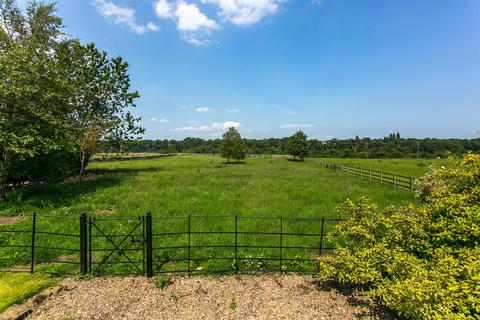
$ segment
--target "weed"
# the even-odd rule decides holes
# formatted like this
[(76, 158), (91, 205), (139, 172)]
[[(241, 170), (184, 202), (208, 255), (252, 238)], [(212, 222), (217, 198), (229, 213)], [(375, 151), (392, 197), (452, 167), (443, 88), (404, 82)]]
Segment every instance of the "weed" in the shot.
[(232, 298), (229, 304), (229, 308), (234, 311), (235, 311), (238, 305), (237, 304), (235, 300), (235, 298)]
[(173, 283), (173, 280), (168, 276), (158, 276), (160, 277), (156, 277), (154, 281), (155, 281), (155, 283), (156, 287), (163, 290), (164, 289), (168, 286)]

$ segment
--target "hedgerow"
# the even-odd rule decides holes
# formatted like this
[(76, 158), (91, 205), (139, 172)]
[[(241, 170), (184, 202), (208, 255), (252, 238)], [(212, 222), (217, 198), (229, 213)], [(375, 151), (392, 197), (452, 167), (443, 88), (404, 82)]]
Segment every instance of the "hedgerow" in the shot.
[(417, 194), (424, 201), (419, 205), (411, 205), (399, 207), (392, 207), (379, 211), (376, 206), (363, 198), (355, 202), (348, 200), (337, 209), (341, 213), (349, 217), (335, 228), (339, 238), (335, 255), (320, 257), (320, 263), (322, 276), (332, 277), (343, 283), (356, 284), (366, 288), (365, 293), (372, 298), (393, 309), (400, 315), (413, 319), (480, 319), (480, 155), (467, 154), (461, 159), (452, 159), (452, 164), (446, 168), (433, 169), (418, 182)]

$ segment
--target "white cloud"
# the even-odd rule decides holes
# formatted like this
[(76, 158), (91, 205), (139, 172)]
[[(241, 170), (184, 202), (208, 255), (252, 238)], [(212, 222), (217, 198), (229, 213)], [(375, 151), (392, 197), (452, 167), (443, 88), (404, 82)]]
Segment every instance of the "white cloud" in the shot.
[(155, 4), (155, 11), (158, 17), (163, 18), (169, 18), (173, 17), (173, 5), (166, 0), (158, 0)]
[(226, 111), (227, 114), (236, 113), (240, 111), (238, 108), (232, 108), (234, 109), (230, 109)]
[(150, 21), (147, 25), (147, 28), (151, 31), (158, 31), (160, 28), (155, 24), (151, 22)]
[(219, 29), (219, 25), (213, 20), (204, 15), (200, 10), (196, 4), (189, 4), (183, 1), (178, 1), (175, 16), (177, 19), (177, 28), (180, 32), (182, 38), (189, 43), (196, 45), (205, 45), (211, 42), (204, 37), (207, 35), (213, 30)]
[(196, 4), (188, 4), (183, 1), (179, 1), (174, 15), (178, 18), (177, 28), (182, 31), (197, 31), (201, 29), (217, 29), (218, 25), (215, 21), (210, 19), (200, 11)]
[(284, 0), (200, 0), (205, 4), (214, 4), (218, 6), (220, 10), (218, 14), (226, 20), (238, 25), (243, 26), (249, 25), (257, 22), (266, 16), (274, 14), (278, 11), (278, 5)]
[[(181, 37), (185, 41), (194, 45), (206, 45), (211, 43), (212, 41), (208, 39), (212, 31), (222, 28), (215, 20), (208, 17), (200, 8), (197, 3), (218, 7), (218, 14), (222, 19), (240, 26), (244, 26), (253, 24), (261, 20), (266, 16), (275, 14), (278, 11), (279, 5), (288, 0), (200, 0), (188, 2), (185, 0), (154, 0), (154, 9), (157, 16), (162, 19), (168, 19), (170, 18), (174, 20)], [(106, 0), (92, 0), (95, 1), (108, 1)], [(311, 0), (315, 2), (320, 0)]]
[(148, 29), (154, 31), (147, 26), (140, 25), (136, 21), (135, 14), (135, 10), (127, 7), (122, 7), (117, 5), (109, 0), (92, 0), (92, 4), (96, 7), (97, 11), (105, 17), (112, 18), (115, 23), (119, 24), (123, 24), (129, 27), (133, 31), (138, 34), (144, 34)]
[(196, 109), (196, 113), (197, 112), (203, 113), (210, 112), (213, 110), (208, 107), (200, 107)]
[(292, 124), (284, 124), (279, 126), (279, 127), (284, 129), (301, 128), (311, 128), (315, 126), (311, 124), (302, 124), (294, 123)]
[(195, 132), (207, 132), (219, 130), (225, 130), (231, 127), (237, 128), (244, 127), (241, 123), (233, 121), (226, 121), (222, 123), (216, 122), (215, 122), (205, 125), (197, 125), (180, 127), (172, 129), (169, 131), (176, 132), (182, 131)]
[(169, 121), (168, 119), (162, 118), (151, 118), (152, 123), (153, 122), (164, 123), (168, 123)]

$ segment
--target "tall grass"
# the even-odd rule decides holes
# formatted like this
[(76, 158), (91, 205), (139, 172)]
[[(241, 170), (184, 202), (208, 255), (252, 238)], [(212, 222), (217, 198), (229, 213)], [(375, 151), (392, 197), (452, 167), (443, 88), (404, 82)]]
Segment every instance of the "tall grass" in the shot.
[[(222, 159), (214, 157), (186, 156), (182, 157), (91, 164), (83, 180), (73, 179), (65, 182), (15, 190), (9, 196), (8, 200), (0, 205), (0, 214), (18, 213), (22, 214), (35, 212), (53, 214), (72, 219), (50, 219), (39, 215), (37, 230), (70, 234), (78, 233), (78, 217), (81, 211), (97, 218), (96, 225), (107, 234), (126, 234), (139, 222), (135, 218), (150, 210), (154, 217), (154, 234), (169, 231), (185, 231), (187, 226), (185, 218), (176, 220), (158, 219), (180, 216), (205, 216), (191, 220), (191, 231), (234, 231), (233, 216), (298, 217), (304, 218), (321, 217), (338, 217), (341, 213), (335, 213), (335, 207), (347, 198), (357, 199), (362, 196), (372, 199), (382, 207), (416, 202), (410, 192), (386, 187), (379, 184), (361, 180), (344, 173), (323, 168), (309, 162), (295, 162), (284, 159), (249, 159), (245, 162), (224, 164)], [(54, 271), (59, 272), (76, 269), (76, 265), (64, 263), (78, 261), (78, 251), (37, 249), (36, 256), (39, 262), (57, 258)], [(156, 250), (157, 270), (186, 269), (185, 261), (172, 261), (186, 258), (186, 249)], [(265, 231), (276, 233), (279, 229), (279, 219), (258, 219), (240, 218), (238, 229), (249, 232)], [(255, 268), (264, 267), (269, 263), (279, 263), (252, 259), (247, 257), (278, 257), (278, 249), (264, 249), (241, 248), (239, 253), (244, 259), (236, 263), (253, 264)], [(36, 238), (36, 246), (51, 246), (68, 249), (78, 248), (78, 238), (69, 236), (55, 236), (39, 233)], [(197, 234), (191, 237), (191, 245), (232, 245), (234, 240), (231, 234)], [(94, 227), (93, 262), (100, 262), (114, 246)], [(277, 246), (279, 239), (278, 235), (241, 235), (238, 241), (240, 245)], [(233, 258), (233, 248), (200, 248), (193, 251), (191, 257), (206, 258), (213, 256)], [(143, 253), (135, 240), (141, 238), (143, 232), (141, 228), (121, 246), (129, 251), (128, 255), (133, 260), (141, 262)], [(284, 221), (284, 231), (293, 230), (298, 233), (319, 233), (319, 223)], [(283, 246), (305, 246), (318, 247), (319, 237), (284, 236)], [(155, 237), (154, 247), (185, 246), (186, 235)], [(19, 264), (27, 264), (30, 253), (29, 248), (22, 249), (0, 248), (2, 257), (16, 257)], [(0, 234), (0, 245), (28, 244), (29, 234)], [(199, 261), (192, 264), (191, 269), (232, 268), (231, 261)], [(285, 258), (312, 257), (317, 250), (290, 249), (284, 252)], [(113, 254), (101, 271), (118, 270), (115, 262), (124, 261), (126, 257)], [(29, 229), (32, 221), (28, 217), (16, 224), (2, 229)], [(134, 217), (132, 221), (100, 220), (112, 217)], [(0, 261), (3, 266), (9, 266), (10, 262)], [(127, 272), (137, 271), (131, 265)], [(211, 216), (223, 216), (215, 219)]]

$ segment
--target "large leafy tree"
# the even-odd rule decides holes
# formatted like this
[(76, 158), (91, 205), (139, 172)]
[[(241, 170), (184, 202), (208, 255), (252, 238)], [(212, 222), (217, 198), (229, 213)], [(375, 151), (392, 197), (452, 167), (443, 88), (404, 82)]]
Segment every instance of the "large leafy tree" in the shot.
[(10, 169), (16, 162), (35, 157), (38, 154), (60, 149), (64, 144), (68, 126), (67, 115), (70, 110), (70, 106), (68, 102), (68, 80), (58, 48), (62, 46), (61, 19), (55, 15), (55, 7), (51, 4), (39, 4), (31, 1), (27, 6), (26, 13), (22, 14), (13, 0), (0, 0), (0, 156), (0, 200), (4, 198)]
[[(144, 130), (136, 125), (139, 119), (134, 117), (128, 110), (135, 106), (134, 101), (138, 96), (138, 92), (130, 90), (130, 80), (128, 74), (128, 64), (119, 57), (108, 59), (106, 53), (98, 50), (92, 43), (85, 46), (63, 34), (61, 20), (55, 13), (55, 4), (47, 4), (30, 1), (24, 13), (18, 9), (14, 0), (0, 0), (0, 200), (4, 199), (7, 184), (46, 176), (71, 174), (77, 167), (83, 173), (88, 157), (96, 151), (101, 141), (119, 145), (120, 141), (134, 138)], [(41, 162), (49, 166), (39, 165)], [(40, 176), (37, 171), (43, 171)]]
[(130, 79), (128, 73), (128, 64), (119, 57), (108, 59), (106, 51), (99, 51), (92, 43), (84, 46), (77, 42), (72, 42), (72, 77), (74, 90), (72, 98), (73, 110), (71, 115), (72, 127), (71, 133), (81, 155), (80, 162), (80, 175), (84, 172), (85, 164), (89, 157), (98, 150), (101, 141), (118, 145), (121, 141), (133, 139), (145, 131), (137, 125), (140, 118), (136, 118), (128, 111), (130, 107), (135, 107), (134, 100), (139, 97), (138, 91), (130, 91)]
[(307, 135), (301, 131), (297, 131), (295, 134), (288, 138), (287, 145), (287, 152), (294, 157), (294, 160), (298, 158), (302, 160), (308, 155), (308, 150)]
[(220, 150), (222, 158), (227, 158), (227, 162), (230, 162), (230, 158), (237, 160), (245, 159), (246, 151), (245, 144), (240, 134), (234, 127), (230, 127), (226, 133), (224, 134), (220, 143)]

